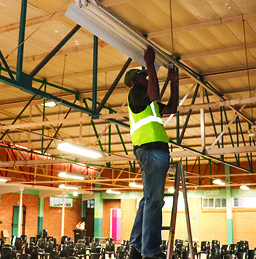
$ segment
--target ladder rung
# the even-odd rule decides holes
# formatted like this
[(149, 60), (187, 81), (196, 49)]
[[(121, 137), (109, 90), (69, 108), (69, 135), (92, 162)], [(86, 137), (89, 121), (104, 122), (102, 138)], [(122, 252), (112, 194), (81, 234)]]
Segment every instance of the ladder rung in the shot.
[(163, 226), (162, 225), (161, 230), (170, 230), (170, 226)]
[(164, 194), (165, 197), (172, 196), (174, 196), (174, 193), (168, 193)]

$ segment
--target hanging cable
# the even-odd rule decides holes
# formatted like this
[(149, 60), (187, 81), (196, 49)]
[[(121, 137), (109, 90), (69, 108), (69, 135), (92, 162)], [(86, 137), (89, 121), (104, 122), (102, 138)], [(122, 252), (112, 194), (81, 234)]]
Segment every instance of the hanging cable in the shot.
[[(249, 97), (252, 97), (252, 92), (250, 80), (249, 63), (248, 58), (248, 54), (247, 45), (246, 36), (245, 25), (245, 21), (243, 17), (242, 22), (243, 28), (244, 44), (245, 55), (246, 63), (247, 75), (248, 81), (249, 93)], [(254, 120), (253, 111), (253, 106), (251, 102), (251, 112), (252, 120)]]
[(173, 23), (172, 8), (172, 0), (169, 1), (170, 5), (169, 4), (170, 8), (170, 19), (171, 33), (171, 39), (172, 45), (171, 49), (173, 56), (174, 54), (174, 40), (173, 27)]
[(56, 14), (61, 11), (60, 10), (64, 8), (64, 6), (68, 4), (68, 3), (72, 1), (71, 0), (67, 0), (65, 3), (49, 16), (49, 18), (42, 23), (35, 29), (34, 30), (34, 31), (25, 38), (23, 42), (22, 42), (9, 53), (5, 58), (6, 59), (8, 59), (10, 56), (11, 55), (23, 44), (33, 35), (44, 25), (53, 18), (55, 14)]

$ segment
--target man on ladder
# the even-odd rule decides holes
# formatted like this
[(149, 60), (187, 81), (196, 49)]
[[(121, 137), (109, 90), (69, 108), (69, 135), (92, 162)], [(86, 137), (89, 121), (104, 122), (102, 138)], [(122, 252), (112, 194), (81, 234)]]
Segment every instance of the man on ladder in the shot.
[[(161, 117), (164, 114), (176, 114), (179, 97), (178, 96), (178, 76), (174, 65), (168, 71), (168, 77), (171, 82), (171, 95), (167, 105), (157, 102), (160, 98), (159, 84), (154, 64), (155, 60), (155, 53), (152, 48), (148, 48), (145, 52), (144, 57), (147, 67), (147, 71), (136, 69), (129, 70), (125, 76), (125, 85), (131, 87), (128, 98), (128, 106), (130, 122), (130, 131), (136, 157), (142, 171), (143, 189), (143, 198), (141, 199), (130, 238), (130, 249), (127, 259), (134, 259), (163, 258), (167, 256), (160, 251), (161, 239), (162, 215), (162, 208), (164, 204), (164, 196), (166, 175), (169, 168), (170, 157), (168, 144), (169, 140), (164, 127)], [(149, 79), (145, 79), (148, 75)]]

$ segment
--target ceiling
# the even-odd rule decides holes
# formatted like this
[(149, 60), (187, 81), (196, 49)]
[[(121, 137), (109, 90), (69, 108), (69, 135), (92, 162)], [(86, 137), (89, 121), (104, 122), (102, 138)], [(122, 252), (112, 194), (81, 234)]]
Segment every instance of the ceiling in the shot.
[[(26, 1), (16, 0), (0, 0), (0, 50), (2, 54), (0, 84), (1, 93), (0, 98), (1, 160), (0, 170), (1, 176), (10, 177), (9, 184), (45, 189), (49, 188), (54, 189), (64, 182), (81, 187), (79, 192), (96, 191), (105, 191), (109, 188), (124, 191), (139, 190), (127, 185), (132, 181), (141, 182), (140, 170), (134, 158), (127, 118), (127, 96), (129, 89), (123, 84), (123, 78), (116, 80), (129, 57), (99, 38), (98, 47), (94, 36), (84, 28), (80, 28), (65, 15), (66, 10), (73, 1), (59, 0), (30, 0)], [(188, 188), (202, 188), (217, 187), (211, 183), (214, 178), (225, 178), (225, 164), (231, 166), (228, 183), (236, 189), (242, 183), (255, 186), (255, 140), (248, 135), (248, 129), (255, 131), (256, 101), (255, 89), (256, 83), (256, 0), (102, 0), (101, 2), (107, 9), (141, 35), (146, 35), (148, 41), (174, 59), (179, 69), (179, 93), (180, 105), (178, 115), (163, 118), (169, 138), (172, 161), (182, 161), (186, 174)], [(105, 157), (98, 159), (91, 159), (62, 152), (56, 148), (60, 141), (67, 141), (104, 151)], [(88, 175), (86, 181), (60, 180), (57, 175), (61, 170)], [(161, 91), (164, 87), (168, 70), (161, 65), (158, 74)], [(43, 106), (44, 101), (43, 97), (57, 101), (57, 105), (51, 108)], [(27, 8), (25, 27), (21, 14), (21, 4)], [(170, 94), (168, 85), (161, 100), (166, 103)], [(142, 66), (132, 59), (127, 69)], [(172, 186), (173, 176), (171, 171), (165, 188)], [(98, 117), (94, 109), (104, 104)], [(24, 27), (25, 35), (21, 32)], [(97, 60), (97, 69), (94, 68)]]

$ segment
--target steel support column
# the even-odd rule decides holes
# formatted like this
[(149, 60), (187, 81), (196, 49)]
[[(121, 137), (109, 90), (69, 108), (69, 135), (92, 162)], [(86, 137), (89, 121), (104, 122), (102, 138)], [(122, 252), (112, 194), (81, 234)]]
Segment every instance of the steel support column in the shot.
[(93, 89), (92, 96), (92, 109), (93, 113), (96, 113), (97, 105), (97, 79), (98, 61), (98, 36), (97, 38), (94, 34), (94, 40), (93, 57), (93, 76), (92, 91)]
[(22, 0), (21, 7), (20, 22), (19, 33), (18, 48), (17, 63), (17, 67), (16, 69), (17, 73), (16, 77), (17, 81), (20, 81), (22, 73), (23, 63), (24, 44), (25, 34), (26, 17), (27, 7), (27, 0)]

